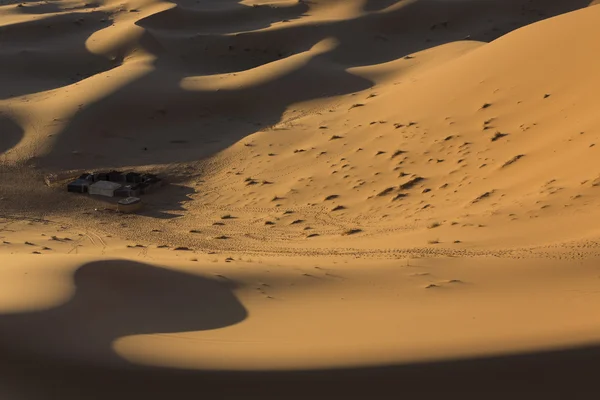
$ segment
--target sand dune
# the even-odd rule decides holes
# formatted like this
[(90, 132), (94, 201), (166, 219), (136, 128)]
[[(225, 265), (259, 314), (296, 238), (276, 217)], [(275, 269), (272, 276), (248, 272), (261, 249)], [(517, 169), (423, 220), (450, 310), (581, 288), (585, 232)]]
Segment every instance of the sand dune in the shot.
[[(596, 37), (600, 34), (600, 9), (591, 0), (350, 0), (278, 1), (157, 0), (81, 2), (77, 0), (19, 2), (0, 0), (0, 330), (0, 395), (9, 399), (206, 398), (433, 398), (592, 398), (592, 372), (598, 361), (598, 279), (600, 155)], [(144, 197), (145, 210), (125, 216), (105, 211), (106, 200), (67, 193), (63, 184), (87, 170), (114, 169), (158, 172), (171, 184)]]
[[(597, 340), (597, 318), (592, 318), (597, 307), (597, 261), (591, 260), (578, 267), (567, 262), (536, 263), (486, 259), (414, 260), (407, 264), (353, 262), (337, 266), (335, 260), (320, 259), (320, 267), (306, 266), (306, 260), (269, 259), (269, 264), (237, 260), (228, 264), (212, 264), (205, 256), (195, 263), (170, 260), (168, 268), (133, 261), (57, 255), (44, 256), (44, 270), (40, 272), (39, 259), (34, 254), (10, 257), (2, 272), (2, 351), (3, 389), (15, 391), (26, 398), (77, 398), (83, 393), (89, 398), (163, 397), (165, 392), (184, 397), (201, 389), (220, 398), (329, 397), (335, 393), (351, 398), (388, 398), (407, 392), (424, 399), (446, 394), (474, 399), (488, 392), (491, 398), (538, 396), (551, 398), (592, 393), (590, 375), (597, 360), (597, 348), (572, 346)], [(153, 258), (160, 257), (160, 251), (154, 251)]]

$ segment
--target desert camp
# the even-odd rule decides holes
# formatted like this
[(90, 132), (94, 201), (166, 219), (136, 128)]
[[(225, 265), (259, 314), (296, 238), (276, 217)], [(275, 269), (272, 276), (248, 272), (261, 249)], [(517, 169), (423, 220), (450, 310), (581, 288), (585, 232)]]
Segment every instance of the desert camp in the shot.
[(132, 172), (123, 173), (118, 171), (111, 171), (109, 172), (85, 173), (78, 178), (67, 185), (67, 191), (77, 193), (88, 193), (91, 195), (96, 195), (110, 197), (133, 197), (152, 192), (163, 185), (163, 180), (153, 174), (143, 174)]

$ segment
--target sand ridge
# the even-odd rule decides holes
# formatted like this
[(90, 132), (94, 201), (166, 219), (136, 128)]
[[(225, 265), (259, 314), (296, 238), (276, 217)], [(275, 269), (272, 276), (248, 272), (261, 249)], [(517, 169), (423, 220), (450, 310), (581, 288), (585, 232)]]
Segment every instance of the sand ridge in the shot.
[[(600, 121), (596, 114), (600, 56), (594, 51), (600, 11), (591, 1), (493, 0), (370, 0), (258, 1), (176, 0), (0, 2), (0, 359), (0, 394), (17, 399), (91, 398), (187, 398), (203, 391), (210, 398), (431, 398), (590, 398), (598, 350), (598, 213)], [(145, 210), (127, 216), (108, 211), (104, 200), (66, 193), (63, 184), (85, 171), (111, 168), (159, 173), (170, 185), (144, 197)]]

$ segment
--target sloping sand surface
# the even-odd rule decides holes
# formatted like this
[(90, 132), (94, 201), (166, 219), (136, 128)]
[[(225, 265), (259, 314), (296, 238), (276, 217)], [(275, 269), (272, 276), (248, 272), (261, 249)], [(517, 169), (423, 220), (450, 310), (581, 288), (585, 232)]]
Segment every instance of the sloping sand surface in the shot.
[[(0, 2), (0, 397), (8, 399), (398, 399), (596, 398), (593, 374), (600, 363), (600, 303), (600, 120), (598, 116), (600, 8), (589, 0), (321, 0), (305, 1), (129, 0)], [(136, 214), (115, 214), (106, 200), (66, 192), (63, 185), (87, 170), (144, 170), (162, 175), (170, 184), (144, 197), (144, 209)]]

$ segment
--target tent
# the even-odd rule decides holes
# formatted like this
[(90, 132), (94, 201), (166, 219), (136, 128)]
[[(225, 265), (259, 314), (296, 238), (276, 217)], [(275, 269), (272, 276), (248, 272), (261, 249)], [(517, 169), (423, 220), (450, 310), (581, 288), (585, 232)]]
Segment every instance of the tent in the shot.
[(81, 180), (86, 180), (92, 182), (94, 182), (94, 176), (93, 174), (85, 173), (81, 175), (80, 175), (78, 179)]
[(142, 175), (138, 173), (132, 172), (128, 172), (130, 173), (125, 174), (124, 173), (126, 182), (131, 183), (141, 183), (143, 180)]
[(94, 178), (94, 181), (105, 181), (109, 180), (108, 173), (100, 172), (98, 172), (93, 174)]
[(110, 197), (114, 197), (114, 192), (122, 186), (118, 183), (107, 181), (99, 181), (89, 186), (89, 193), (92, 194), (105, 196)]
[(141, 188), (137, 185), (126, 185), (118, 189), (114, 192), (114, 196), (119, 197), (134, 197), (139, 196), (141, 192)]
[(79, 179), (76, 180), (71, 182), (67, 185), (67, 192), (83, 193), (87, 192), (91, 182), (87, 180)]
[(125, 182), (125, 174), (119, 171), (113, 170), (108, 173), (108, 180), (112, 182)]

